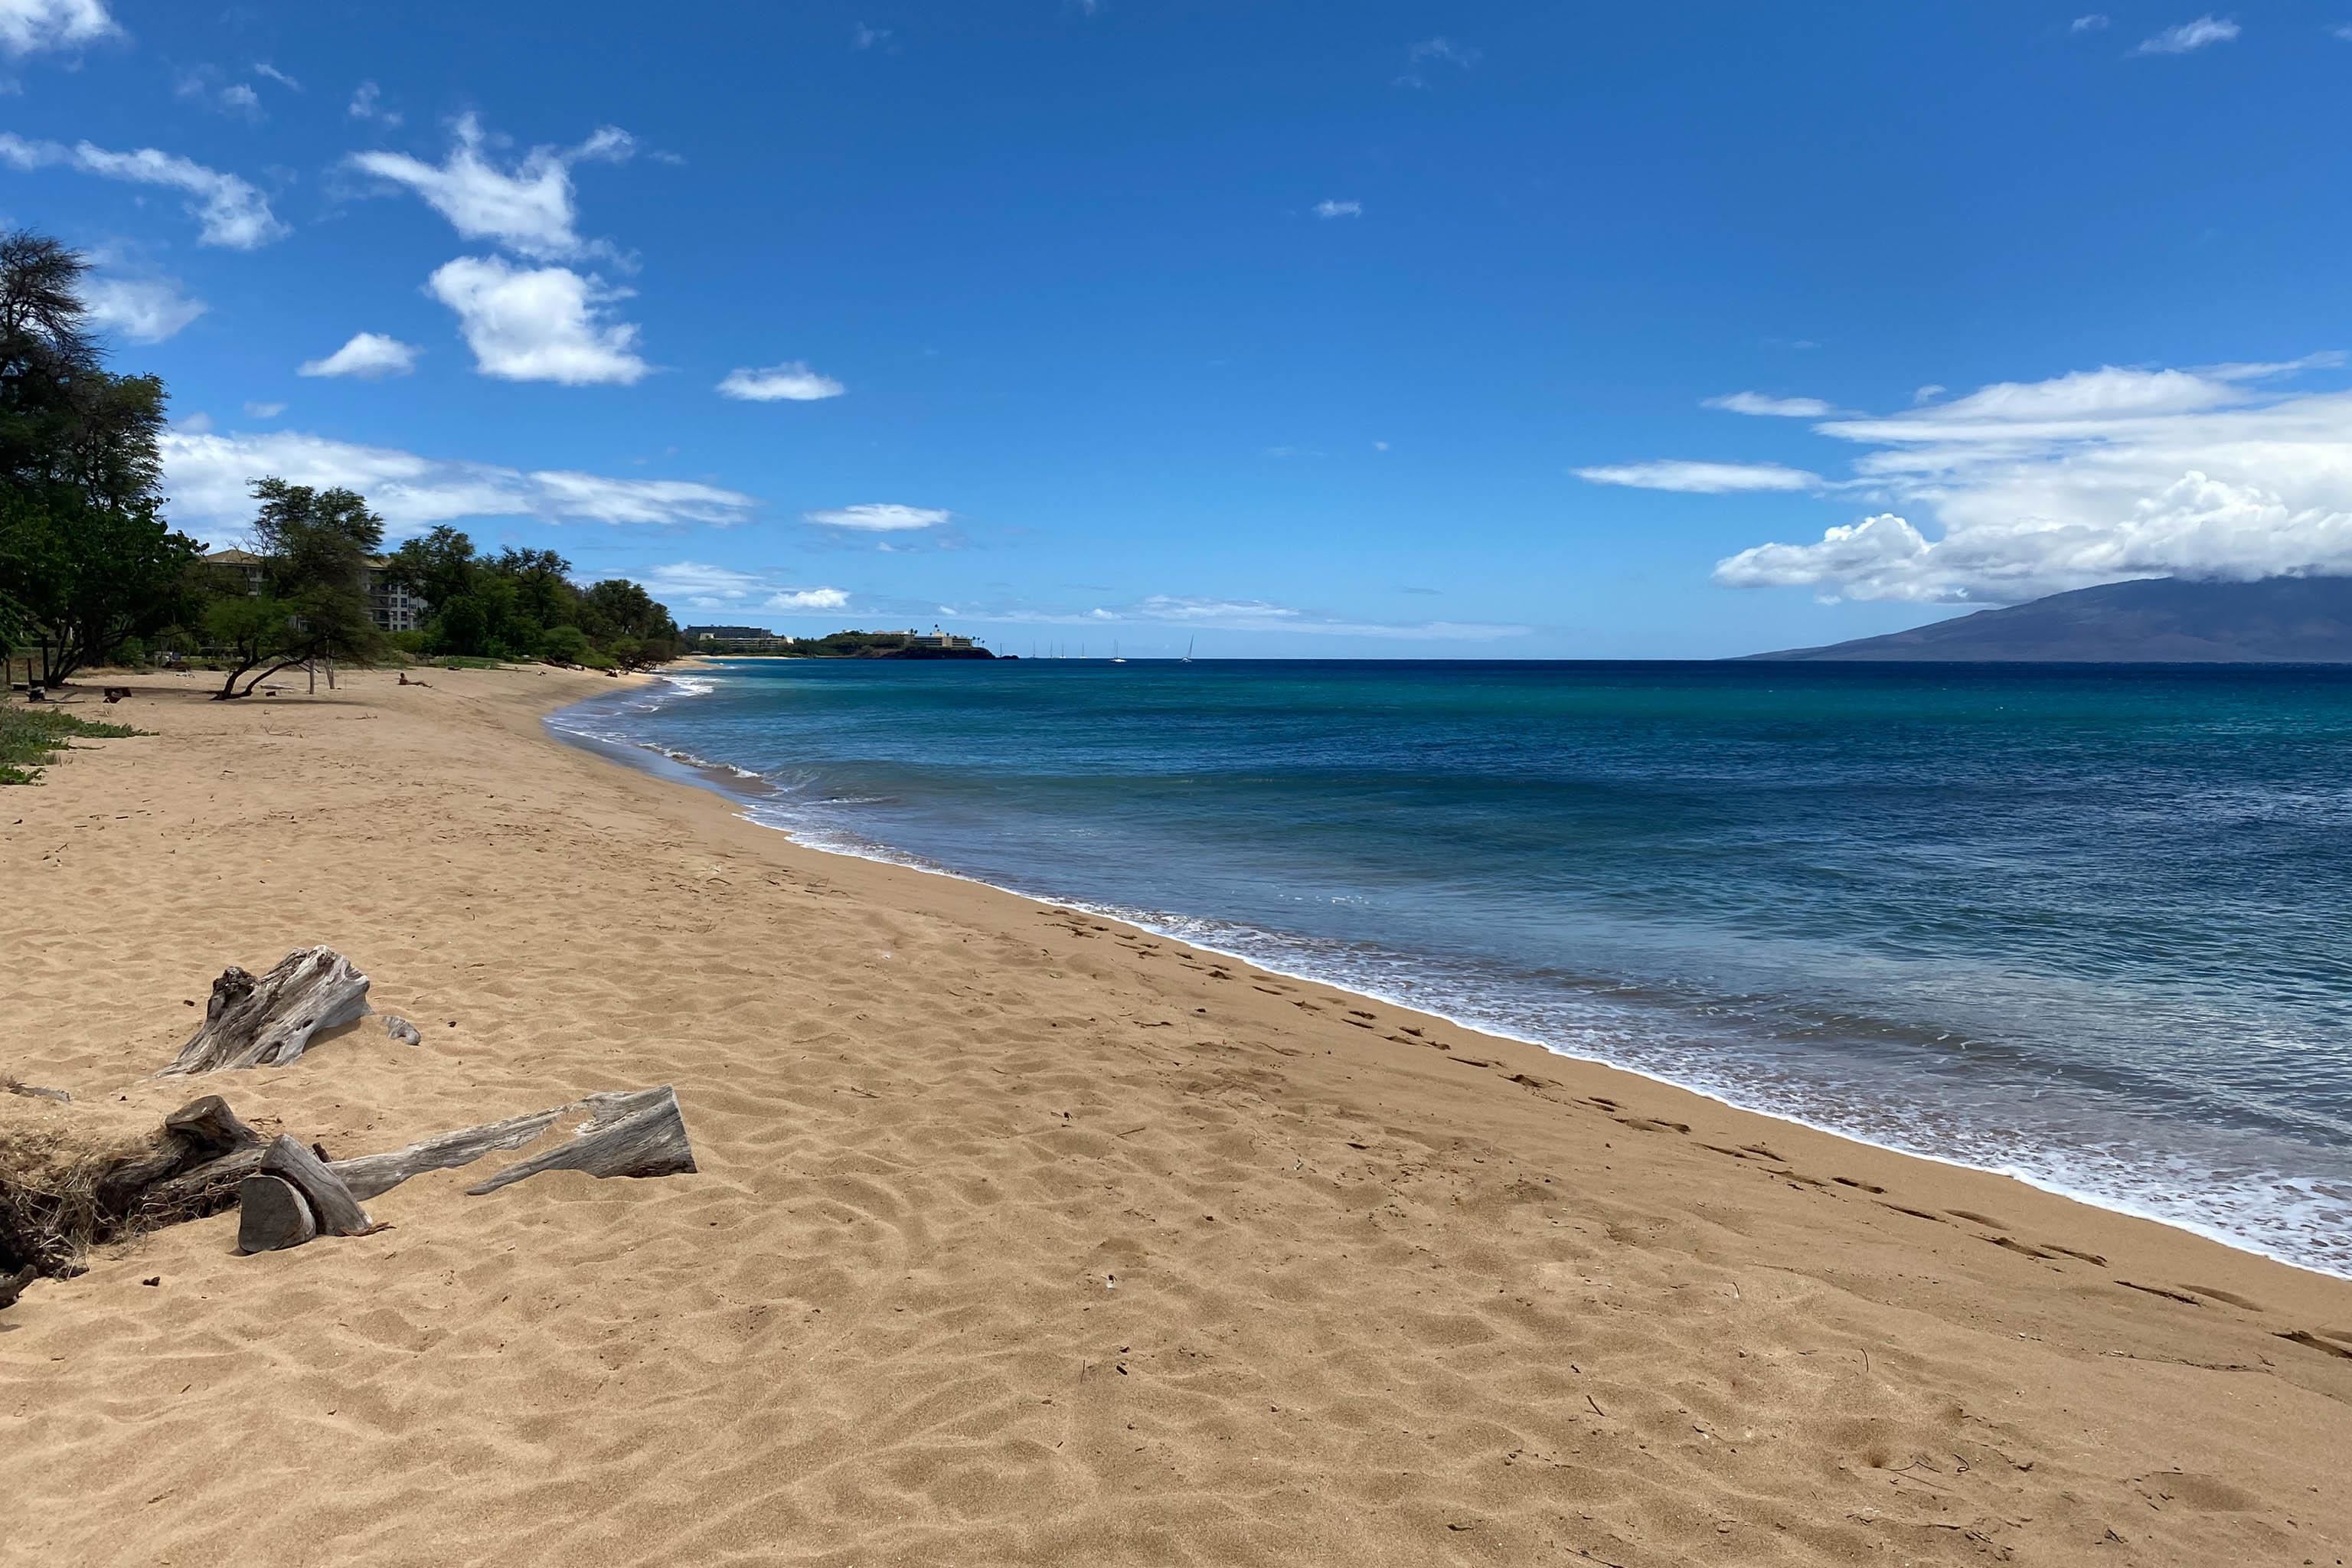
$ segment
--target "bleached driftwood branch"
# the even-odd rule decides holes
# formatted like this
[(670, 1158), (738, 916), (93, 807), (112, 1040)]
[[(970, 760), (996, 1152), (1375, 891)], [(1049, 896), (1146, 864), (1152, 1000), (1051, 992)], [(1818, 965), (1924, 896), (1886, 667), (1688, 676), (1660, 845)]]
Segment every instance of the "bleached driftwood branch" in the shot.
[(581, 1170), (598, 1177), (642, 1177), (696, 1172), (697, 1167), (674, 1089), (667, 1085), (645, 1090), (607, 1092), (587, 1096), (579, 1103), (590, 1111), (590, 1120), (565, 1143), (507, 1167), (467, 1190), (470, 1195), (482, 1195), (548, 1170)]

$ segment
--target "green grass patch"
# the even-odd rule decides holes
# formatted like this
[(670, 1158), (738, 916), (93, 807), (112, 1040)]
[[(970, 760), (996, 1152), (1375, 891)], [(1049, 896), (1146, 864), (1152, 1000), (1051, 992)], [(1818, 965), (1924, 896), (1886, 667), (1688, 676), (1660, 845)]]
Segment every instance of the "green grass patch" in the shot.
[(123, 738), (146, 733), (129, 725), (91, 720), (51, 708), (0, 704), (0, 784), (23, 784), (36, 782), (43, 766), (50, 763), (76, 739)]

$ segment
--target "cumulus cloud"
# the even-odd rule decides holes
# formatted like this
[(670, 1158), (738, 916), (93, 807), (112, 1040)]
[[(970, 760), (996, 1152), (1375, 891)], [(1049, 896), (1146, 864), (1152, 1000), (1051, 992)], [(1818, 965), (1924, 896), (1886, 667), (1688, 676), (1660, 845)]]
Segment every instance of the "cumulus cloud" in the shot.
[[(584, 242), (577, 232), (572, 167), (585, 161), (622, 162), (632, 156), (636, 143), (627, 132), (613, 127), (603, 127), (574, 147), (541, 146), (530, 149), (510, 168), (501, 168), (484, 153), (488, 142), (476, 116), (467, 113), (454, 123), (455, 144), (444, 163), (434, 164), (404, 153), (378, 151), (352, 154), (351, 166), (415, 192), (468, 240), (485, 240), (536, 261), (570, 259), (604, 248)], [(354, 99), (351, 112), (362, 118), (360, 100)]]
[(945, 510), (921, 508), (895, 503), (862, 503), (832, 510), (814, 510), (803, 513), (804, 521), (826, 527), (861, 531), (891, 532), (922, 530), (947, 523), (953, 514)]
[(2132, 52), (2137, 55), (2179, 55), (2196, 51), (2216, 44), (2236, 40), (2242, 29), (2235, 20), (2215, 18), (2209, 15), (2188, 23), (2170, 27), (2142, 41)]
[(817, 373), (803, 362), (791, 362), (762, 369), (735, 368), (717, 386), (718, 393), (732, 399), (761, 402), (780, 401), (818, 401), (841, 395), (847, 390), (841, 382)]
[(245, 180), (151, 148), (115, 153), (82, 141), (70, 147), (57, 142), (27, 141), (12, 133), (0, 132), (0, 162), (20, 170), (60, 166), (101, 177), (177, 189), (191, 197), (185, 210), (199, 221), (199, 243), (237, 249), (254, 249), (290, 232), (274, 216), (262, 194)]
[(1736, 585), (1807, 585), (1831, 596), (1946, 603), (2010, 603), (2098, 583), (2158, 575), (2246, 580), (2269, 576), (2352, 573), (2352, 391), (2290, 391), (2270, 384), (2294, 370), (2341, 363), (2336, 355), (2214, 366), (2196, 370), (2100, 368), (2033, 382), (1999, 383), (1954, 400), (1887, 416), (1824, 421), (1819, 432), (1864, 447), (1847, 483), (1871, 492), (1886, 510), (1828, 530), (1817, 542), (1761, 544), (1720, 562), (1717, 579)]
[(606, 287), (598, 279), (559, 267), (519, 268), (498, 258), (460, 258), (442, 266), (429, 279), (428, 290), (455, 312), (480, 374), (506, 380), (554, 382), (565, 384), (634, 384), (652, 369), (635, 351), (640, 330), (634, 324), (608, 320), (610, 305), (628, 297), (628, 291)]
[(101, 0), (0, 0), (0, 50), (19, 57), (38, 51), (75, 47), (110, 36), (119, 30)]
[(1751, 464), (1679, 460), (1659, 460), (1634, 464), (1578, 468), (1572, 472), (1589, 482), (1639, 489), (1693, 493), (1727, 493), (1755, 491), (1795, 491), (1820, 488), (1824, 481), (1812, 473), (1771, 463)]
[(174, 82), (174, 94), (179, 99), (218, 112), (257, 121), (264, 117), (258, 94), (249, 83), (228, 81), (218, 68), (205, 64), (182, 69)]
[(1703, 400), (1703, 406), (1749, 416), (1786, 417), (1822, 417), (1835, 412), (1832, 405), (1822, 400), (1809, 397), (1776, 397), (1750, 391), (1743, 391)]
[(100, 274), (85, 279), (81, 292), (93, 326), (118, 332), (133, 342), (150, 343), (163, 341), (176, 334), (208, 310), (206, 304), (185, 294), (175, 280), (163, 278), (124, 278)]
[(306, 362), (298, 367), (298, 374), (309, 377), (354, 377), (374, 379), (410, 374), (422, 350), (383, 334), (361, 331), (331, 354)]
[(550, 521), (725, 525), (745, 521), (758, 503), (751, 496), (709, 485), (683, 481), (620, 479), (571, 470), (523, 470), (498, 465), (427, 458), (399, 449), (359, 445), (295, 431), (220, 436), (180, 426), (166, 433), (161, 442), (171, 514), (178, 525), (243, 524), (251, 518), (250, 481), (268, 473), (316, 488), (345, 486), (365, 494), (396, 537), (419, 532), (436, 523), (480, 517), (518, 516)]
[(782, 613), (845, 608), (850, 599), (847, 592), (829, 586), (800, 587), (780, 584), (766, 576), (688, 560), (652, 566), (635, 579), (671, 606), (719, 613), (740, 613), (753, 608)]

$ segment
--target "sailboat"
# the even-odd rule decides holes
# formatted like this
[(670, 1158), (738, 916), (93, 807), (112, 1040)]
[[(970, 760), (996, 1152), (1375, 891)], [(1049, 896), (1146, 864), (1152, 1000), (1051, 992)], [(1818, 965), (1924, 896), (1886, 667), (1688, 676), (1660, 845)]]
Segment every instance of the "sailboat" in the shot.
[(1118, 645), (1115, 640), (1113, 656), (1110, 663), (1122, 665), (1128, 662), (1118, 655)]
[(1182, 658), (1181, 662), (1188, 664), (1193, 661), (1193, 647), (1196, 639), (1188, 639), (1188, 646), (1186, 654)]

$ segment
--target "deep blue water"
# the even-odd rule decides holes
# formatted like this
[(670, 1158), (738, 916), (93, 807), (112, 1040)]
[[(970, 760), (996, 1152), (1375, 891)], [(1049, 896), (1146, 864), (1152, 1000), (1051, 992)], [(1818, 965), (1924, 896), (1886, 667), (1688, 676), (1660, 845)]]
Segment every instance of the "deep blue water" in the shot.
[(575, 739), (667, 752), (809, 843), (936, 868), (1119, 915), (1177, 936), (1897, 1148), (1998, 1170), (2337, 1274), (2352, 1274), (2352, 670), (2246, 668), (1043, 660), (979, 664), (758, 660), (582, 705), (550, 721)]

